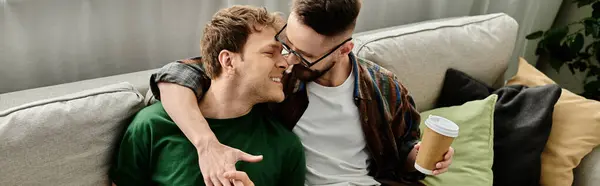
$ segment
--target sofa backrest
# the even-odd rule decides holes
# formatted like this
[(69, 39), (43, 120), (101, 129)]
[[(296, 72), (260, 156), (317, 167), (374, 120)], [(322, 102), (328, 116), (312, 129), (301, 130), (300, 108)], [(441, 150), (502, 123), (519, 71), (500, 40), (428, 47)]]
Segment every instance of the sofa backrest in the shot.
[(112, 76), (81, 81), (50, 86), (24, 90), (2, 94), (0, 94), (0, 112), (7, 109), (28, 103), (41, 100), (53, 98), (66, 95), (97, 88), (99, 87), (111, 85), (124, 82), (131, 84), (135, 90), (145, 94), (149, 88), (149, 81), (151, 74), (157, 70), (153, 70), (149, 70), (131, 73)]
[(354, 40), (355, 44), (354, 52), (358, 56), (375, 62), (395, 73), (403, 84), (408, 88), (416, 103), (419, 110), (422, 111), (431, 109), (440, 93), (446, 70), (452, 68), (462, 71), (491, 86), (499, 86), (503, 80), (516, 40), (518, 25), (516, 21), (506, 14), (500, 13), (485, 15), (435, 20), (431, 21), (376, 30), (355, 34)]
[(111, 164), (115, 147), (120, 140), (122, 132), (137, 112), (144, 107), (143, 96), (129, 83), (120, 83), (53, 98), (41, 100), (2, 111), (0, 110), (0, 181), (2, 186), (24, 185), (111, 185), (107, 175)]

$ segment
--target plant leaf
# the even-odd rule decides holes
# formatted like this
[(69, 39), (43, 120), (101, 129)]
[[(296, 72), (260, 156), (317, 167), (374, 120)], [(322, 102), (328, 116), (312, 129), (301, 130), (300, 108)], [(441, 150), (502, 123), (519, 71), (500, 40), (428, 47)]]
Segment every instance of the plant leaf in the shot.
[(591, 50), (594, 46), (595, 48), (596, 42), (595, 42), (593, 43), (592, 43), (586, 46), (585, 50), (584, 51), (584, 52), (589, 54), (591, 55), (593, 55), (589, 53), (591, 53), (590, 48)]
[(562, 44), (561, 44), (559, 49), (560, 50), (556, 51), (555, 56), (556, 56), (560, 57), (558, 59), (562, 60), (563, 62), (567, 62), (572, 60), (576, 57), (576, 53), (572, 52), (572, 50), (570, 46), (565, 43), (564, 43)]
[(584, 37), (583, 34), (579, 33), (578, 33), (569, 45), (572, 52), (577, 53), (583, 48), (584, 41)]
[[(600, 81), (600, 67), (599, 67), (595, 65), (590, 65), (590, 70), (588, 71), (584, 80), (584, 83), (586, 83), (590, 81)], [(598, 96), (600, 96), (599, 94)]]
[(600, 92), (600, 80), (596, 80), (596, 81), (589, 82), (584, 85), (584, 88), (585, 92), (593, 93), (598, 92)]
[(539, 41), (537, 45), (537, 47), (535, 51), (536, 56), (538, 56), (544, 53), (546, 53), (546, 51), (545, 40), (543, 39)]
[(578, 8), (588, 5), (594, 2), (596, 0), (579, 0), (577, 1), (578, 5)]
[(598, 33), (600, 29), (598, 24), (597, 23), (595, 19), (585, 19), (584, 22), (585, 31), (585, 35), (588, 36), (592, 35), (595, 39), (596, 38), (598, 37)]
[(558, 74), (560, 71), (560, 69), (564, 63), (564, 62), (559, 59), (551, 57), (549, 61), (550, 64), (552, 68), (556, 70)]
[(599, 58), (600, 60), (600, 46), (599, 48), (600, 45), (596, 45), (594, 46), (596, 51), (595, 53), (595, 57), (597, 61), (600, 61)]
[(581, 61), (576, 61), (575, 63), (580, 72), (583, 72), (588, 69), (588, 67), (587, 63), (583, 62), (585, 61), (579, 60)]
[(589, 78), (595, 76), (598, 78), (600, 78), (600, 67), (594, 65), (590, 65), (589, 70), (586, 75), (586, 78)]
[(565, 26), (566, 27), (560, 27), (552, 28), (546, 32), (545, 33), (543, 41), (544, 43), (544, 49), (550, 54), (551, 58), (556, 58), (563, 61), (568, 61), (568, 56), (567, 56), (570, 51), (569, 47), (563, 43), (561, 44), (562, 41), (566, 36), (568, 32), (569, 28)]
[(587, 63), (586, 63), (582, 60), (577, 61), (573, 62), (573, 66), (575, 69), (579, 69), (579, 72), (582, 72), (586, 70), (587, 68)]
[(552, 28), (545, 33), (546, 34), (545, 37), (558, 37), (562, 36), (561, 38), (566, 36), (569, 31), (569, 27), (567, 26), (561, 26), (563, 27)]
[(544, 32), (542, 31), (535, 31), (537, 32), (530, 33), (530, 34), (526, 36), (526, 39), (530, 40), (537, 39), (543, 36)]
[(599, 67), (595, 65), (590, 65), (590, 70), (593, 71), (593, 75), (599, 75), (600, 77), (600, 67)]
[(589, 99), (593, 100), (600, 101), (600, 92), (593, 93), (591, 92), (583, 92), (581, 95), (586, 98)]
[(565, 26), (563, 27), (552, 28), (546, 32), (544, 36), (547, 44), (552, 45), (560, 45), (561, 41), (565, 38), (569, 31), (569, 27)]
[(592, 17), (595, 18), (600, 18), (600, 9), (594, 9), (592, 12)]
[(592, 5), (593, 10), (600, 10), (600, 2), (594, 2)]
[(579, 58), (583, 59), (587, 59), (591, 57), (592, 55), (586, 52), (579, 52), (578, 54)]
[(594, 76), (593, 70), (590, 69), (586, 74), (586, 76), (584, 77), (588, 78)]
[(535, 55), (538, 56), (545, 52), (545, 50), (543, 46), (544, 45), (538, 44), (538, 46), (535, 51)]
[(573, 64), (568, 64), (568, 66), (569, 70), (573, 73), (571, 74), (575, 74), (575, 73), (574, 69)]
[(594, 78), (589, 78), (594, 76), (593, 72), (594, 71), (590, 69), (586, 74), (585, 78), (584, 79), (584, 84), (585, 84), (589, 81), (593, 79)]

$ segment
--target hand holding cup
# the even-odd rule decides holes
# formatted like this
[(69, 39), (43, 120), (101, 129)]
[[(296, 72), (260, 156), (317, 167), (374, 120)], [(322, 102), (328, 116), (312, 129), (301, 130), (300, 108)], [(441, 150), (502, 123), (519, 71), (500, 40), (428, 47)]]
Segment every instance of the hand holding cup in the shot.
[(423, 134), (422, 141), (414, 147), (418, 150), (416, 161), (414, 166), (419, 171), (427, 175), (438, 175), (448, 170), (448, 168), (452, 161), (452, 157), (454, 153), (454, 149), (450, 146), (454, 139), (458, 136), (459, 128), (455, 123), (443, 117), (430, 115), (425, 122), (426, 127)]

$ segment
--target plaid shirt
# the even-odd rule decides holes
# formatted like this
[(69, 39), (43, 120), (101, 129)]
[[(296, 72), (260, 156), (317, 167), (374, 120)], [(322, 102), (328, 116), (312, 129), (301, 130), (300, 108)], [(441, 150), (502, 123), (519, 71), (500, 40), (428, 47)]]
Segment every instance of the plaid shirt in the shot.
[[(417, 172), (408, 172), (404, 170), (408, 154), (419, 139), (420, 133), (419, 128), (420, 116), (412, 99), (409, 95), (407, 89), (398, 81), (396, 76), (389, 71), (368, 60), (357, 58), (351, 52), (349, 56), (355, 72), (354, 102), (359, 109), (362, 127), (370, 154), (372, 160), (369, 167), (369, 174), (384, 185), (421, 185), (416, 181), (425, 177)], [(161, 99), (156, 83), (161, 82), (175, 83), (190, 88), (200, 99), (210, 85), (210, 79), (203, 73), (203, 69), (200, 63), (201, 58), (198, 57), (170, 63), (151, 76), (150, 87), (156, 98)], [(308, 98), (305, 83), (295, 78), (294, 72), (284, 75), (282, 80), (286, 97), (282, 103), (276, 103), (268, 104), (268, 109), (290, 129), (294, 127), (308, 106)]]

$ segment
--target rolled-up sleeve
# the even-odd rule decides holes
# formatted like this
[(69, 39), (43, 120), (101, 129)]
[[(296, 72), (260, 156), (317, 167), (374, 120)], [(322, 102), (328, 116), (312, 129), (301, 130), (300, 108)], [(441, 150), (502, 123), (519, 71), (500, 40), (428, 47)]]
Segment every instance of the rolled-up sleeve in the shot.
[(171, 62), (164, 66), (157, 72), (151, 75), (150, 82), (150, 88), (152, 92), (156, 99), (160, 100), (160, 92), (158, 86), (158, 82), (165, 82), (177, 84), (191, 89), (193, 91), (197, 98), (201, 98), (205, 91), (210, 85), (210, 78), (208, 78), (199, 62), (199, 58), (193, 58), (192, 61), (198, 61), (198, 63), (194, 63), (179, 61)]

